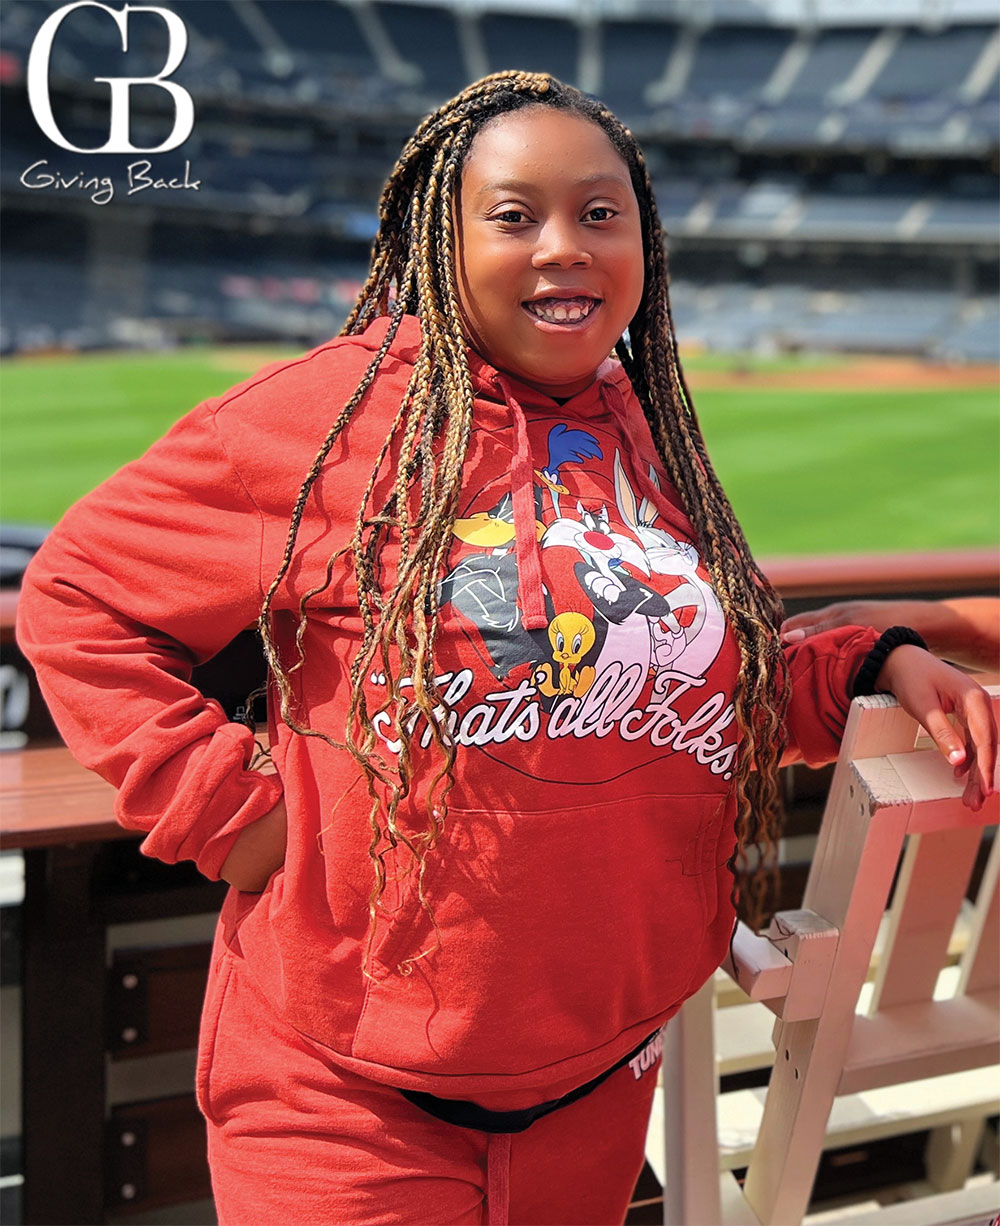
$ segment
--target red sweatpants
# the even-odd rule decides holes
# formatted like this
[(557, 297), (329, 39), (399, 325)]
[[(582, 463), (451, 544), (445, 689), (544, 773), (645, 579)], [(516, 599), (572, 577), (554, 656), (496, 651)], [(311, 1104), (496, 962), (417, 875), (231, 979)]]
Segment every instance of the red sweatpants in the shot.
[(645, 1134), (657, 1074), (653, 1051), (619, 1070), (589, 1095), (512, 1136), (492, 1136), (439, 1121), (410, 1103), (399, 1092), (341, 1069), (274, 1014), (238, 957), (227, 951), (213, 966), (203, 1021), (198, 1070), (199, 1101), (208, 1122), (209, 1156), (220, 1226), (442, 1226), (507, 1222), (524, 1226), (621, 1224), (643, 1161)]

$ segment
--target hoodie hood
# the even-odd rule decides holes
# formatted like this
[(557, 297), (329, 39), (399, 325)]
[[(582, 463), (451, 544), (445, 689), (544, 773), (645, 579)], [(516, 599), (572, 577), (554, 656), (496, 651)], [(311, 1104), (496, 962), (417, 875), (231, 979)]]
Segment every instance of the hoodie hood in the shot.
[[(627, 376), (617, 360), (610, 356), (599, 368), (591, 385), (570, 399), (562, 402), (512, 376), (499, 371), (475, 351), (470, 349), (468, 353), (471, 377), (477, 397), (488, 403), (503, 404), (507, 401), (508, 389), (526, 410), (555, 410), (561, 405), (576, 414), (586, 416), (600, 411), (602, 386), (609, 380), (623, 389), (631, 387)], [(401, 363), (412, 368), (418, 360), (421, 342), (421, 324), (417, 317), (408, 315), (403, 317), (389, 348), (387, 361)], [(383, 342), (390, 325), (390, 317), (384, 316), (373, 321), (362, 335), (350, 338), (353, 342), (362, 344), (374, 354)]]

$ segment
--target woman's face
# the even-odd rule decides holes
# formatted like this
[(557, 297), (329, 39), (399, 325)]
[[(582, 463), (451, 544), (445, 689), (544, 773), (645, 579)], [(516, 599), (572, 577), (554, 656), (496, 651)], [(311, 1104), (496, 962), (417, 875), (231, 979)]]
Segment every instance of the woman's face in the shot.
[(459, 299), (469, 344), (495, 367), (556, 398), (570, 397), (588, 386), (636, 312), (642, 296), (645, 272), (639, 208), (626, 164), (600, 126), (576, 114), (540, 104), (492, 119), (475, 137), (462, 174), (456, 246)]

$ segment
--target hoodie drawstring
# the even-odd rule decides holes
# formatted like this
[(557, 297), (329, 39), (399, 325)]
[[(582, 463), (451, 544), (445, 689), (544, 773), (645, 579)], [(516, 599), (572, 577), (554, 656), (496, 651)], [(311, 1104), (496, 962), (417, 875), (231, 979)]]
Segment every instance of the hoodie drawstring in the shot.
[(492, 1133), (487, 1135), (487, 1226), (507, 1226), (509, 1218), (509, 1187), (511, 1144), (512, 1138), (510, 1133)]
[(546, 629), (548, 622), (545, 606), (534, 490), (534, 473), (525, 413), (512, 392), (509, 383), (501, 377), (500, 383), (507, 401), (511, 408), (515, 426), (515, 450), (512, 467), (511, 479), (516, 558), (518, 571), (518, 596), (524, 629), (528, 631)]

